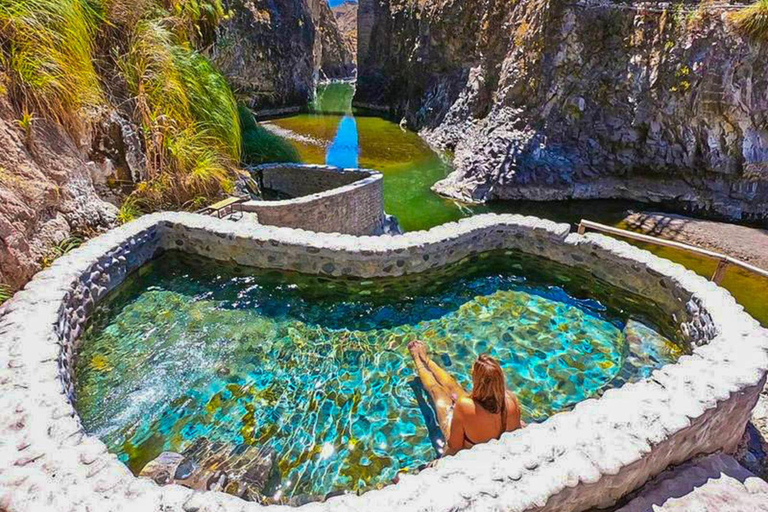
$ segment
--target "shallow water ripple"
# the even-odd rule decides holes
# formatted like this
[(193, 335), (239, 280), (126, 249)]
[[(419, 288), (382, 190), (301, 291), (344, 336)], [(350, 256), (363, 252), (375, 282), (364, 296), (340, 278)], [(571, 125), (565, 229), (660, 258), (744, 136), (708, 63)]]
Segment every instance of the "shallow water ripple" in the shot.
[(510, 388), (518, 394), (527, 421), (539, 421), (603, 390), (647, 375), (650, 370), (677, 358), (681, 350), (657, 332), (630, 319), (630, 313), (591, 299), (576, 299), (562, 287), (538, 284), (511, 266), (508, 254), (431, 275), (380, 281), (339, 280), (228, 267), (171, 253), (145, 267), (101, 308), (86, 334), (77, 365), (77, 407), (88, 431), (99, 435), (135, 473), (162, 451), (182, 452), (203, 438), (226, 451), (233, 460), (250, 447), (275, 450), (279, 474), (267, 490), (282, 497), (321, 496), (334, 491), (357, 491), (389, 483), (399, 470), (413, 470), (435, 458), (440, 441), (405, 348), (411, 339), (425, 340), (433, 357), (452, 372), (467, 389), (472, 363), (478, 354), (487, 352), (501, 361)]

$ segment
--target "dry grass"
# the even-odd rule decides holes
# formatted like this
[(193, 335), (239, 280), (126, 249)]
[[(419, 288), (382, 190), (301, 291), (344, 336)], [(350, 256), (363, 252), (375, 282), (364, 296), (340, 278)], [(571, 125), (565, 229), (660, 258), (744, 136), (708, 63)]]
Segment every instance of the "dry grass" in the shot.
[[(0, 67), (8, 76), (8, 89), (20, 110), (19, 124), (30, 140), (35, 115), (51, 116), (66, 126), (80, 128), (85, 113), (95, 111), (107, 103), (97, 70), (104, 73), (110, 86), (115, 82), (121, 90), (118, 96), (128, 94), (134, 99), (136, 120), (142, 125), (148, 164), (149, 180), (138, 187), (124, 217), (134, 217), (137, 211), (191, 207), (232, 188), (241, 153), (242, 139), (237, 105), (227, 82), (195, 48), (214, 40), (216, 28), (226, 15), (220, 0), (0, 0)], [(95, 48), (98, 34), (100, 47)]]
[(199, 197), (212, 197), (221, 192), (232, 190), (235, 170), (240, 158), (241, 144), (240, 124), (235, 99), (225, 80), (202, 55), (177, 44), (174, 34), (162, 21), (141, 21), (137, 27), (130, 51), (121, 66), (136, 100), (138, 114), (142, 122), (147, 152), (149, 182), (135, 191), (151, 209), (162, 207), (195, 207)]
[(216, 28), (226, 18), (227, 14), (220, 0), (163, 0), (174, 21), (174, 31), (179, 38), (188, 40), (197, 47), (210, 45), (214, 40)]
[(768, 0), (757, 0), (756, 2), (746, 7), (731, 15), (730, 18), (739, 32), (745, 36), (755, 40), (764, 42), (768, 41)]
[(93, 63), (95, 37), (99, 22), (99, 16), (86, 0), (0, 0), (0, 36), (2, 64), (10, 76), (11, 92), (28, 112), (35, 111), (51, 116), (67, 126), (78, 128), (85, 112), (103, 104), (104, 96)]

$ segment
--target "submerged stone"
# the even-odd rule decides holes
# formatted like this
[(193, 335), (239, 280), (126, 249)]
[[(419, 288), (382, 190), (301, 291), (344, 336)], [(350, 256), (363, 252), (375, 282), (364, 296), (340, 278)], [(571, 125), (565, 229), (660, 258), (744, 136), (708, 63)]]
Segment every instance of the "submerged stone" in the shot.
[(173, 452), (163, 452), (155, 459), (149, 462), (141, 471), (138, 476), (151, 479), (160, 485), (170, 484), (174, 482), (177, 469), (184, 459), (183, 455)]

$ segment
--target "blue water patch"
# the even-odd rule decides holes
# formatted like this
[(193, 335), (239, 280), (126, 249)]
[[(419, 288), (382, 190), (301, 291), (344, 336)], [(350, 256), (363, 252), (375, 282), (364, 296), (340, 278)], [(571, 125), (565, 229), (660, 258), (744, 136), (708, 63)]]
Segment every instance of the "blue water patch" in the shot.
[(326, 164), (332, 166), (343, 168), (359, 168), (359, 146), (357, 126), (355, 119), (351, 116), (345, 116), (340, 122), (336, 136), (332, 144), (328, 149), (326, 157)]

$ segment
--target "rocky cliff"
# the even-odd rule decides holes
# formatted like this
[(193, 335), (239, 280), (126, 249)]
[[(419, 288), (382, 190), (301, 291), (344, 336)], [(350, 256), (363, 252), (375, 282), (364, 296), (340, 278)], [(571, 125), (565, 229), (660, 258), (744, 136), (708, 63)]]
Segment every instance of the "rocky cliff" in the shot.
[(237, 93), (248, 100), (252, 107), (261, 110), (265, 109), (304, 106), (312, 98), (318, 78), (342, 78), (350, 75), (354, 68), (352, 56), (347, 50), (329, 7), (324, 0), (228, 0), (225, 5), (232, 15), (220, 27), (216, 44), (212, 50), (213, 60), (226, 76)]
[(689, 3), (673, 5), (654, 2), (638, 4), (585, 0), (574, 3), (557, 0), (424, 0), (361, 0), (359, 18), (359, 82), (356, 102), (381, 105), (406, 118), (431, 144), (455, 151), (455, 172), (435, 187), (439, 193), (475, 201), (514, 199), (622, 198), (671, 203), (676, 206), (730, 218), (768, 222), (768, 49), (765, 44), (743, 38), (734, 30), (728, 14), (738, 7)]
[(348, 0), (332, 9), (338, 27), (344, 39), (347, 51), (351, 53), (355, 64), (357, 61), (357, 39), (358, 23), (357, 19), (358, 5), (357, 1), (350, 1)]
[(55, 248), (74, 236), (84, 236), (114, 224), (117, 214), (117, 208), (101, 199), (96, 190), (112, 163), (101, 153), (98, 163), (90, 158), (88, 148), (78, 145), (67, 132), (54, 124), (40, 119), (34, 122), (28, 133), (15, 122), (16, 114), (6, 98), (0, 96), (0, 166), (0, 283), (16, 290), (42, 268), (44, 260), (55, 257)]
[(335, 16), (328, 4), (327, 0), (307, 0), (313, 13), (317, 33), (315, 47), (315, 63), (319, 63), (320, 79), (328, 79), (349, 78), (353, 76), (356, 67), (355, 62), (355, 51), (349, 47), (347, 39), (340, 29)]

